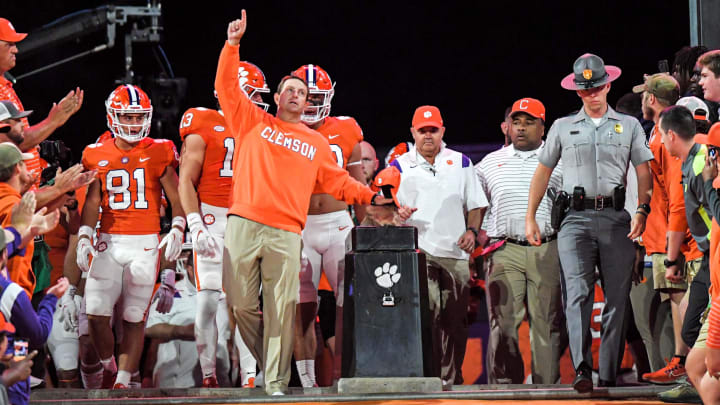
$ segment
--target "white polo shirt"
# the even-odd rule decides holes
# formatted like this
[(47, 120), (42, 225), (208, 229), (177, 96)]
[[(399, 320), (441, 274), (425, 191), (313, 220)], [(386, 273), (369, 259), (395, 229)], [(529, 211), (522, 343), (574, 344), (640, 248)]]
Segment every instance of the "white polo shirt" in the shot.
[[(511, 145), (487, 155), (476, 167), (477, 174), (482, 188), (490, 204), (484, 223), (489, 237), (503, 238), (507, 237), (520, 240), (525, 240), (525, 217), (528, 205), (530, 184), (538, 164), (538, 157), (545, 143), (533, 151), (521, 151), (516, 149)], [(550, 216), (552, 203), (549, 197), (545, 194), (538, 207), (536, 218), (542, 237), (553, 235), (556, 231), (550, 226)], [(562, 163), (560, 160), (552, 173), (547, 187), (554, 187), (558, 190), (562, 190)]]
[(418, 242), (420, 248), (433, 256), (466, 260), (470, 257), (468, 253), (459, 248), (457, 241), (467, 229), (465, 212), (478, 208), (486, 207), (488, 203), (479, 185), (471, 160), (462, 154), (447, 148), (443, 144), (432, 166), (414, 149), (398, 157), (393, 163), (401, 172), (401, 183), (397, 193), (398, 200), (403, 205), (418, 208), (405, 224), (415, 226), (418, 230)]

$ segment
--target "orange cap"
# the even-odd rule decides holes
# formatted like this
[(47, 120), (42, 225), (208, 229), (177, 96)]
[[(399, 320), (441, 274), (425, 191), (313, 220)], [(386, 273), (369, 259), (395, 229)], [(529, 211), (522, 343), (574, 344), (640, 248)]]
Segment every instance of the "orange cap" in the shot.
[(18, 33), (10, 22), (10, 21), (4, 18), (0, 18), (0, 40), (13, 43), (18, 42), (24, 39), (28, 35), (25, 33)]
[(720, 122), (716, 122), (716, 123), (712, 125), (707, 135), (701, 134), (696, 134), (694, 138), (694, 143), (704, 144), (717, 147), (720, 147)]
[(401, 174), (399, 170), (394, 165), (383, 169), (377, 174), (371, 185), (371, 189), (377, 192), (382, 191), (384, 197), (389, 198), (391, 196), (396, 206), (400, 207), (400, 204), (397, 199), (396, 195), (400, 184)]
[(417, 129), (430, 126), (439, 128), (443, 127), (443, 121), (439, 109), (434, 106), (425, 105), (417, 108), (413, 116), (412, 122), (412, 126)]
[(541, 119), (545, 122), (545, 108), (543, 104), (538, 100), (531, 98), (523, 98), (518, 100), (513, 104), (512, 109), (510, 114), (511, 118), (515, 113), (522, 112), (527, 114), (533, 117)]

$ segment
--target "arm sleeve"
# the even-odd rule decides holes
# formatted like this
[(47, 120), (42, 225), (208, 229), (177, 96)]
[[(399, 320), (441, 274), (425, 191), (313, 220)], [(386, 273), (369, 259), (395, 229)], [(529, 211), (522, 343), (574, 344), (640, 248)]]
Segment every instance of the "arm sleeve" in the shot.
[(28, 339), (31, 347), (37, 347), (45, 344), (52, 328), (53, 320), (53, 316), (58, 298), (51, 294), (45, 296), (39, 304), (37, 312), (34, 310), (26, 292), (22, 291), (17, 296), (14, 304), (12, 308), (11, 322), (16, 328), (16, 335)]
[(682, 162), (666, 155), (664, 157), (667, 164), (664, 171), (665, 179), (665, 191), (668, 201), (668, 231), (675, 232), (686, 232), (688, 225), (685, 209), (684, 193), (682, 181)]
[(479, 181), (475, 170), (472, 165), (469, 165), (463, 168), (463, 172), (465, 176), (465, 204), (468, 211), (478, 208), (488, 207), (488, 201)]
[(239, 85), (238, 77), (239, 61), (239, 46), (232, 46), (226, 41), (220, 55), (215, 81), (215, 89), (217, 93), (218, 101), (224, 113), (225, 118), (233, 136), (239, 139), (245, 135), (245, 131), (250, 129), (252, 123), (261, 121), (265, 113), (252, 103), (241, 89)]
[(375, 193), (365, 185), (352, 178), (347, 171), (339, 167), (336, 162), (332, 159), (329, 147), (322, 146), (318, 148), (318, 156), (320, 159), (318, 173), (315, 190), (321, 192), (329, 194), (338, 200), (342, 200), (349, 204), (370, 204)]
[(556, 121), (551, 127), (547, 135), (545, 144), (538, 157), (539, 162), (550, 168), (554, 168), (560, 159), (561, 155), (561, 149), (559, 128), (560, 124)]
[(647, 161), (652, 160), (654, 156), (648, 145), (648, 142), (645, 136), (645, 133), (637, 120), (631, 117), (632, 136), (631, 143), (631, 161), (633, 166), (637, 166)]

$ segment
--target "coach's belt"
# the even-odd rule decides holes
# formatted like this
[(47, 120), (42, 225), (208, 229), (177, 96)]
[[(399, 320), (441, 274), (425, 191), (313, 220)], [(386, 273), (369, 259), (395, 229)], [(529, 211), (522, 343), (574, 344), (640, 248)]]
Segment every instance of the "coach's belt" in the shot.
[[(505, 238), (505, 240), (509, 243), (515, 244), (523, 246), (532, 246), (528, 240), (521, 240), (510, 238)], [(543, 238), (540, 240), (541, 244), (547, 243), (557, 239), (557, 234), (552, 234), (554, 235), (547, 236)]]

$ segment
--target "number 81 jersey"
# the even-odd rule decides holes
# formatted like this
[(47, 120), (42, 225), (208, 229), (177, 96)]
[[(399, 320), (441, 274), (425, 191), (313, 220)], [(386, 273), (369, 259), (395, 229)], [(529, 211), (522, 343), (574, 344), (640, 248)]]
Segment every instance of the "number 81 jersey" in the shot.
[(174, 145), (170, 140), (160, 139), (144, 138), (131, 150), (125, 151), (118, 148), (113, 140), (89, 145), (84, 149), (82, 162), (86, 170), (97, 169), (97, 177), (101, 184), (101, 206), (100, 233), (133, 235), (158, 234), (160, 230), (159, 213), (162, 195), (162, 186), (159, 180), (170, 165), (174, 170), (178, 165), (178, 155)]
[(206, 146), (201, 174), (197, 186), (198, 199), (204, 203), (219, 207), (229, 207), (229, 202), (232, 186), (233, 167), (235, 151), (235, 140), (226, 125), (225, 119), (220, 111), (200, 107), (188, 109), (183, 116), (180, 124), (179, 131), (181, 139), (185, 141), (186, 136), (193, 134), (201, 136)]

